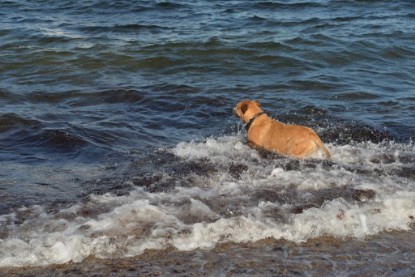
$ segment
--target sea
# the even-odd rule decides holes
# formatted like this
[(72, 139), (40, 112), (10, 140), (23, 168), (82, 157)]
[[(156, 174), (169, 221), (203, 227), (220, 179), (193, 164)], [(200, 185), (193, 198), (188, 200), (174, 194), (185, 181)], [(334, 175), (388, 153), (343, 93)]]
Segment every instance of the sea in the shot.
[[(415, 33), (415, 2), (411, 0), (378, 1), (360, 0), (341, 1), (337, 0), (222, 1), (194, 0), (141, 1), (125, 0), (1, 0), (0, 5), (0, 276), (415, 276)], [(258, 100), (269, 116), (284, 123), (305, 125), (316, 131), (332, 154), (332, 158), (299, 160), (270, 153), (248, 146), (244, 125), (231, 111), (243, 99)]]

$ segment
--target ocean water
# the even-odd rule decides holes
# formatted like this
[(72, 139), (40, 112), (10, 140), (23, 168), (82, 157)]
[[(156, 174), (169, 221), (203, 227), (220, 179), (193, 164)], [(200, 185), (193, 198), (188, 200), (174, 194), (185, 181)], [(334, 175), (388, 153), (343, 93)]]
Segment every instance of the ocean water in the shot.
[[(348, 1), (326, 0), (304, 1), (107, 1), (103, 0), (25, 1), (0, 1), (0, 273), (15, 275), (113, 274), (128, 275), (262, 275), (412, 276), (415, 272), (415, 158), (413, 138), (415, 134), (415, 4), (411, 1)], [(296, 160), (252, 149), (247, 145), (243, 126), (231, 110), (242, 99), (257, 99), (270, 116), (283, 122), (310, 126), (319, 134), (333, 156), (331, 160)]]

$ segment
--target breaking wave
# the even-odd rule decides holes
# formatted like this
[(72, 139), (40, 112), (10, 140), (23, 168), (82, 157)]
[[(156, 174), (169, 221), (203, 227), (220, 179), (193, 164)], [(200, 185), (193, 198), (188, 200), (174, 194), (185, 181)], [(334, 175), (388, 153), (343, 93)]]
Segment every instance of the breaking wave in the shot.
[(412, 185), (415, 177), (412, 171), (415, 161), (414, 144), (358, 142), (344, 145), (326, 144), (333, 156), (333, 160), (295, 160), (257, 151), (244, 144), (241, 134), (207, 139), (197, 142), (182, 142), (171, 148), (158, 149), (153, 155), (169, 165), (164, 172), (145, 173), (133, 176), (123, 182), (135, 188), (130, 192), (119, 195), (111, 193), (89, 195), (85, 200), (75, 205), (52, 211), (40, 205), (20, 208), (1, 216), (0, 245), (1, 266), (15, 267), (80, 262), (90, 255), (101, 258), (137, 256), (149, 249), (165, 249), (173, 247), (181, 251), (199, 249), (211, 249), (219, 244), (228, 242), (245, 243), (271, 238), (278, 240), (282, 239), (300, 243), (310, 239), (328, 236), (340, 239), (362, 239), (392, 230), (407, 231), (413, 228), (415, 213), (415, 191)]

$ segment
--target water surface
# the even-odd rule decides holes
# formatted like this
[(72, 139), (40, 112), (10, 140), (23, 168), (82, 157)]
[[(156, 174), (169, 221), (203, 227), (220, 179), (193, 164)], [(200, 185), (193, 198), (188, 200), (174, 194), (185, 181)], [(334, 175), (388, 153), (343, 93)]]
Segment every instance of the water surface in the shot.
[[(149, 253), (163, 256), (172, 272), (179, 269), (195, 275), (216, 272), (223, 274), (282, 274), (269, 259), (254, 266), (245, 252), (268, 255), (293, 274), (409, 274), (415, 271), (412, 264), (414, 250), (413, 244), (404, 245), (414, 235), (415, 199), (414, 181), (415, 83), (412, 73), (415, 67), (415, 5), (410, 1), (233, 1), (65, 1), (3, 1), (0, 5), (0, 232), (0, 266), (17, 274), (30, 267), (46, 266), (41, 272), (56, 273), (56, 264), (87, 272), (97, 259), (103, 263), (91, 272), (106, 272), (115, 265), (107, 264), (113, 258), (128, 267), (148, 258), (155, 267), (146, 273), (155, 273), (158, 265)], [(301, 124), (314, 128), (333, 155), (332, 161), (298, 161), (258, 151), (247, 146), (242, 124), (231, 112), (237, 102), (247, 98), (259, 100), (267, 114), (284, 122)], [(222, 256), (241, 257), (241, 265), (230, 259), (208, 270), (198, 267), (203, 262), (212, 263)], [(371, 268), (358, 262), (357, 250), (365, 257), (371, 257)], [(299, 261), (285, 249), (308, 254)], [(318, 272), (322, 259), (340, 267), (328, 266)], [(175, 267), (169, 257), (174, 257), (184, 265)], [(194, 264), (183, 262), (196, 255)], [(316, 245), (324, 245), (316, 255)]]

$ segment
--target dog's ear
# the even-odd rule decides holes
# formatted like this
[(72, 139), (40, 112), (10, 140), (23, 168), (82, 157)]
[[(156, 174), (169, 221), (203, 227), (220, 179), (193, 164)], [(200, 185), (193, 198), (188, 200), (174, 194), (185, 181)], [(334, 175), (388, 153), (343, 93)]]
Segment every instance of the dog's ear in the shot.
[(260, 105), (259, 101), (255, 100), (254, 102), (259, 106), (257, 107), (261, 107), (261, 103)]
[(241, 107), (241, 111), (243, 115), (247, 110), (248, 108), (248, 105), (247, 104), (243, 104)]

